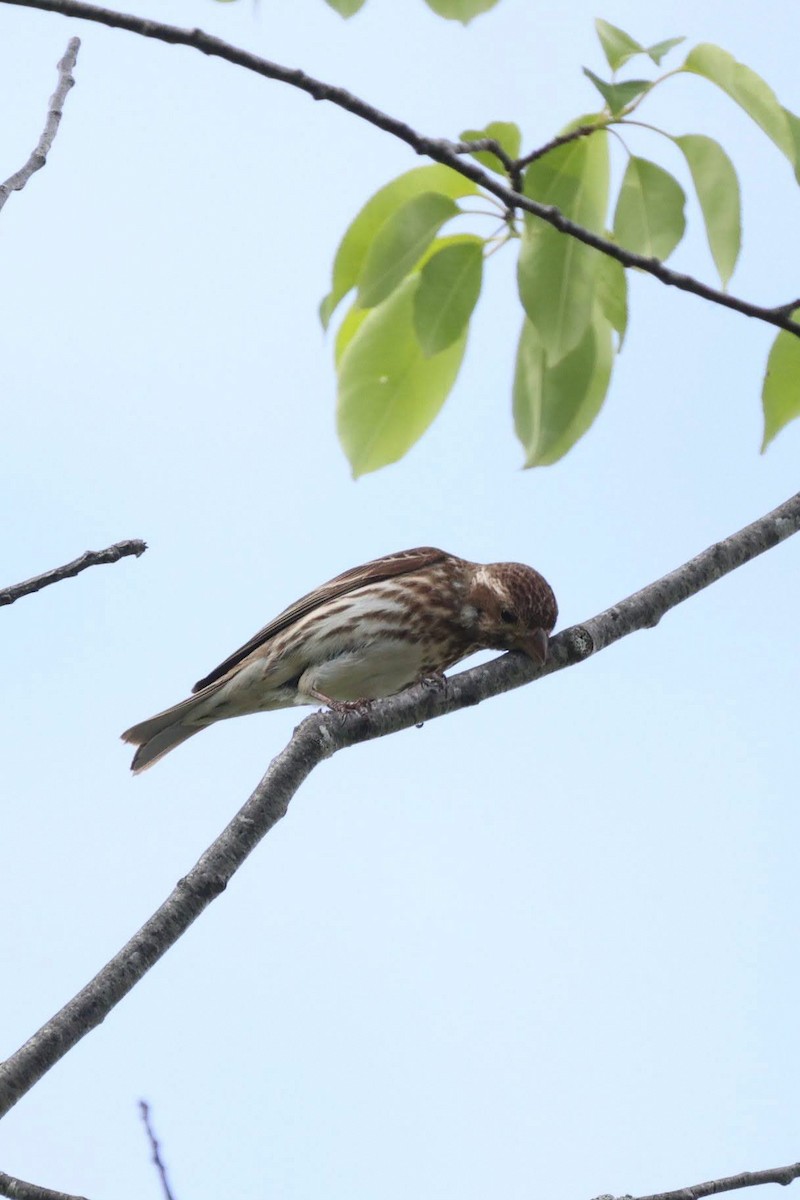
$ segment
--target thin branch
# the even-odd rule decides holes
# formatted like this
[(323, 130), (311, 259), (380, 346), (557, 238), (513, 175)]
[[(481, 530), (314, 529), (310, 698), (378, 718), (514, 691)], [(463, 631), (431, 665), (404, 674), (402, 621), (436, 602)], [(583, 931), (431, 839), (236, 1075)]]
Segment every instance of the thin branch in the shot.
[(636, 268), (655, 277), (663, 283), (800, 336), (800, 325), (787, 314), (785, 304), (777, 307), (761, 306), (716, 289), (688, 275), (673, 271), (658, 260), (633, 253), (569, 220), (555, 207), (541, 204), (484, 170), (473, 160), (460, 157), (453, 142), (422, 135), (405, 123), (379, 110), (346, 90), (313, 78), (297, 68), (284, 67), (197, 29), (187, 29), (73, 0), (0, 0), (1, 3), (34, 8), (92, 21), (172, 44), (183, 45), (304, 91), (316, 100), (330, 102), (403, 141), (418, 153), (446, 165), (498, 197), (509, 210), (518, 209), (531, 213), (564, 233), (619, 261), (623, 266)]
[(527, 166), (559, 147), (607, 128), (607, 122), (601, 121), (599, 123), (580, 126), (567, 134), (556, 136), (539, 148), (516, 160), (513, 166), (520, 172)]
[[(492, 138), (483, 138), (472, 141), (463, 141), (453, 144), (453, 149), (456, 154), (474, 154), (481, 151), (493, 153), (501, 162), (508, 176), (513, 190), (521, 192), (523, 185), (523, 174), (524, 164), (518, 159), (512, 159), (497, 140)], [(513, 216), (513, 210), (507, 210), (508, 214)]]
[(0, 1195), (11, 1200), (86, 1200), (86, 1198), (53, 1190), (16, 1178), (0, 1171)]
[(160, 1146), (150, 1120), (150, 1109), (148, 1103), (141, 1099), (139, 1103), (140, 1112), (147, 1134), (151, 1150), (152, 1160), (158, 1172), (165, 1200), (175, 1200), (169, 1181), (166, 1167), (161, 1157)]
[(747, 1172), (702, 1183), (673, 1191), (641, 1197), (638, 1200), (697, 1200), (724, 1192), (771, 1183), (787, 1186), (800, 1176), (800, 1162), (786, 1166), (754, 1172)]
[[(468, 154), (473, 155), (477, 152), (489, 152), (499, 159), (508, 176), (513, 190), (521, 191), (523, 184), (523, 169), (518, 159), (512, 159), (496, 139), (488, 137), (471, 141), (461, 141), (453, 144), (452, 149), (457, 155)], [(513, 210), (506, 210), (513, 216)]]
[(88, 551), (71, 562), (19, 583), (0, 589), (0, 607), (11, 604), (23, 596), (37, 592), (45, 587), (76, 575), (92, 566), (114, 563), (124, 557), (134, 555), (138, 557), (147, 549), (147, 544), (139, 539), (130, 539), (116, 543), (102, 551)]
[(570, 628), (551, 639), (549, 661), (539, 669), (525, 655), (513, 652), (448, 679), (443, 687), (415, 685), (404, 692), (347, 715), (319, 712), (303, 720), (282, 752), (277, 755), (244, 806), (148, 921), (90, 982), (0, 1067), (0, 1116), (4, 1115), (40, 1078), (111, 1011), (223, 890), (234, 874), (267, 833), (285, 814), (291, 799), (314, 768), (341, 749), (393, 733), (471, 705), (580, 662), (636, 630), (654, 627), (669, 610), (800, 530), (800, 493), (732, 536), (710, 547), (682, 566), (582, 624)]
[(474, 154), (478, 152), (486, 152), (491, 153), (500, 160), (507, 172), (511, 173), (516, 165), (516, 160), (512, 159), (497, 140), (493, 138), (487, 137), (475, 140), (458, 142), (453, 144), (453, 151), (458, 154)]
[(35, 172), (44, 166), (59, 127), (66, 97), (74, 82), (73, 72), (81, 40), (72, 38), (68, 43), (65, 53), (57, 65), (58, 75), (57, 87), (50, 100), (45, 127), (37, 144), (24, 166), (0, 185), (0, 211), (12, 192), (21, 190)]

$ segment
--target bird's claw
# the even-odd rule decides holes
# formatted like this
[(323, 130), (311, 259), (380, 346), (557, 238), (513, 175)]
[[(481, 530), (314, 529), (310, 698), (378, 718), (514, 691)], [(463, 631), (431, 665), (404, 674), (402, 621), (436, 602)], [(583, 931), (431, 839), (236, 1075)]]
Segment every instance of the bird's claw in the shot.
[(447, 679), (443, 671), (433, 671), (421, 677), (419, 681), (421, 685), (427, 689), (439, 691), (443, 691), (447, 685)]
[(341, 716), (344, 716), (350, 713), (364, 714), (373, 703), (372, 698), (361, 698), (353, 700), (338, 700), (330, 698), (325, 698), (324, 702), (331, 711)]

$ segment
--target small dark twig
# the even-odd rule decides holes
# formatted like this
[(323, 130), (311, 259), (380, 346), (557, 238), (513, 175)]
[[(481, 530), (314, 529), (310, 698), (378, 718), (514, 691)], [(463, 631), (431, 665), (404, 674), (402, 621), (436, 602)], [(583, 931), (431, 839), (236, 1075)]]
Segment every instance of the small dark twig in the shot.
[(88, 551), (73, 561), (27, 580), (0, 590), (0, 607), (11, 604), (21, 597), (38, 591), (45, 587), (76, 575), (92, 566), (114, 563), (124, 557), (134, 555), (138, 557), (147, 549), (147, 544), (139, 539), (129, 539), (117, 543), (101, 551)]
[(637, 1200), (695, 1200), (725, 1192), (772, 1183), (787, 1186), (800, 1176), (800, 1162), (785, 1166), (753, 1172), (743, 1172), (736, 1175), (713, 1180), (672, 1191), (640, 1197)]
[(80, 45), (78, 37), (70, 39), (64, 55), (57, 65), (58, 75), (58, 84), (50, 100), (45, 127), (39, 140), (24, 166), (0, 185), (0, 211), (12, 192), (21, 190), (35, 172), (44, 166), (59, 127), (66, 96), (75, 82), (72, 74)]
[(159, 1143), (152, 1126), (150, 1119), (150, 1109), (146, 1101), (140, 1099), (139, 1106), (141, 1115), (147, 1134), (151, 1149), (152, 1159), (158, 1171), (164, 1195), (167, 1200), (175, 1200), (169, 1181), (166, 1167), (161, 1157)]
[(518, 172), (522, 172), (525, 167), (536, 161), (555, 149), (578, 139), (589, 136), (594, 133), (607, 127), (607, 123), (601, 122), (600, 123), (581, 126), (567, 134), (556, 136), (541, 147), (516, 160), (513, 165)]
[(557, 148), (607, 128), (607, 122), (580, 126), (569, 133), (555, 137), (539, 148), (517, 159), (512, 159), (497, 140), (489, 137), (470, 141), (462, 141), (452, 144), (453, 153), (474, 155), (479, 152), (488, 152), (494, 154), (501, 162), (510, 180), (512, 188), (516, 191), (522, 191), (524, 168)]
[(11, 1176), (0, 1171), (0, 1195), (10, 1200), (86, 1200), (85, 1197), (65, 1193), (40, 1186)]
[(490, 138), (482, 138), (471, 141), (464, 141), (453, 144), (453, 151), (458, 154), (473, 154), (479, 152), (488, 152), (494, 154), (502, 163), (507, 172), (511, 173), (515, 165), (515, 161), (507, 153), (496, 139)]
[(796, 309), (800, 308), (800, 298), (799, 298), (782, 305), (776, 306), (775, 311), (781, 313), (790, 318)]
[[(523, 184), (523, 174), (517, 160), (512, 159), (496, 139), (490, 138), (483, 138), (478, 140), (454, 143), (453, 150), (455, 154), (473, 154), (477, 152), (489, 152), (494, 154), (501, 162), (508, 176), (512, 189), (521, 192)], [(507, 207), (507, 219), (513, 219), (513, 209)]]

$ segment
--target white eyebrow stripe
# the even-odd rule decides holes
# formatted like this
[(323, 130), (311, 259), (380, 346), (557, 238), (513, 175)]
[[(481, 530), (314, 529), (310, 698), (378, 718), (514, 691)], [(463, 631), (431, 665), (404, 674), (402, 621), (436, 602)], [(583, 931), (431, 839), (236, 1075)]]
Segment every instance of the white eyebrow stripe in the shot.
[(475, 574), (475, 580), (476, 584), (485, 586), (501, 600), (507, 600), (508, 596), (506, 591), (499, 582), (496, 575), (485, 566), (481, 565), (477, 570)]

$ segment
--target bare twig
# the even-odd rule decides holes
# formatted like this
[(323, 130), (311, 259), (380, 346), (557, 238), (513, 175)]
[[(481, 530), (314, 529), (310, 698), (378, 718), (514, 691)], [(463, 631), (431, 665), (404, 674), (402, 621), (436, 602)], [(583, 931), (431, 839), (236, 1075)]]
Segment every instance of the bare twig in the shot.
[(785, 1166), (753, 1172), (743, 1172), (737, 1175), (722, 1178), (694, 1185), (673, 1191), (641, 1197), (637, 1200), (697, 1200), (724, 1192), (771, 1183), (779, 1184), (785, 1186), (800, 1178), (800, 1162)]
[(168, 43), (184, 45), (304, 91), (316, 100), (331, 102), (408, 144), (415, 152), (448, 166), (498, 197), (509, 210), (519, 209), (534, 215), (568, 235), (619, 261), (623, 266), (636, 268), (655, 277), (663, 283), (800, 336), (800, 325), (787, 314), (785, 306), (769, 307), (758, 305), (711, 287), (692, 277), (669, 269), (657, 259), (635, 254), (569, 220), (557, 208), (539, 203), (485, 170), (472, 160), (460, 156), (454, 142), (422, 135), (405, 123), (379, 110), (346, 90), (313, 78), (297, 68), (284, 67), (197, 29), (187, 29), (73, 0), (0, 0), (0, 3), (29, 7), (93, 21)]
[(101, 551), (88, 551), (73, 561), (27, 580), (0, 590), (0, 607), (11, 604), (21, 597), (38, 591), (45, 587), (76, 575), (89, 567), (117, 562), (121, 558), (132, 555), (139, 556), (147, 549), (147, 544), (139, 539), (129, 539), (117, 543)]
[(487, 137), (469, 141), (463, 141), (453, 144), (453, 151), (458, 154), (473, 154), (479, 152), (488, 152), (494, 154), (501, 162), (506, 170), (510, 173), (514, 168), (516, 161), (510, 157), (497, 140), (493, 138)]
[(347, 716), (322, 712), (308, 717), (297, 727), (288, 745), (278, 754), (244, 806), (148, 921), (89, 983), (0, 1067), (0, 1117), (87, 1033), (97, 1026), (215, 899), (268, 831), (285, 815), (290, 800), (315, 767), (341, 749), (393, 733), (474, 704), (580, 662), (632, 632), (654, 626), (672, 608), (800, 530), (800, 493), (732, 536), (710, 547), (682, 566), (579, 626), (571, 627), (550, 640), (550, 657), (544, 669), (536, 667), (527, 656), (513, 652), (450, 678), (442, 689), (418, 685)]
[(64, 55), (57, 65), (58, 75), (58, 84), (50, 100), (45, 127), (37, 144), (24, 166), (0, 185), (0, 211), (12, 192), (21, 190), (35, 172), (44, 166), (59, 127), (65, 100), (69, 90), (75, 83), (72, 73), (74, 69), (81, 40), (77, 38), (71, 38)]
[(512, 159), (496, 139), (490, 138), (483, 138), (472, 141), (464, 141), (453, 144), (453, 149), (456, 154), (472, 154), (483, 151), (492, 153), (500, 160), (509, 178), (512, 188), (516, 191), (521, 191), (523, 184), (523, 167), (519, 159)]
[(0, 1195), (11, 1200), (86, 1200), (86, 1198), (49, 1189), (11, 1176), (0, 1171)]
[(540, 147), (515, 161), (514, 166), (518, 171), (522, 171), (525, 167), (536, 161), (555, 149), (571, 142), (590, 135), (607, 127), (608, 122), (602, 120), (597, 123), (580, 126), (566, 134), (557, 136)]
[(157, 1169), (165, 1198), (169, 1200), (176, 1200), (170, 1186), (166, 1167), (161, 1157), (159, 1143), (152, 1126), (150, 1119), (150, 1112), (149, 1105), (144, 1100), (140, 1100), (139, 1107), (150, 1145), (153, 1162)]

